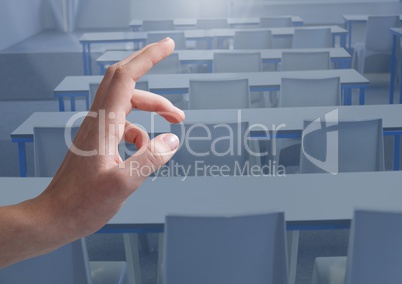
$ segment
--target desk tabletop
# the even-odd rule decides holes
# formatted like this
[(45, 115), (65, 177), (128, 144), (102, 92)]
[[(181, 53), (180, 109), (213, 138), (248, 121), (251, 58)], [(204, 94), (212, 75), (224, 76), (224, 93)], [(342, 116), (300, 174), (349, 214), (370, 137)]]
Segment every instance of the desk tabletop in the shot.
[[(228, 121), (248, 121), (250, 125), (262, 125), (269, 130), (276, 129), (281, 126), (280, 130), (301, 131), (303, 124), (303, 120), (313, 120), (337, 110), (338, 120), (360, 120), (380, 118), (383, 120), (383, 126), (385, 130), (402, 130), (402, 105), (368, 105), (362, 106), (354, 105), (352, 106), (324, 107), (271, 108), (246, 109), (238, 110), (233, 109), (221, 110), (185, 110), (186, 117), (185, 122), (190, 123), (204, 122), (205, 123)], [(33, 126), (61, 127), (65, 126), (68, 120), (75, 115), (77, 117), (82, 116), (77, 121), (79, 124), (86, 112), (35, 112), (28, 118), (16, 129), (11, 134), (11, 138), (33, 138)], [(170, 124), (162, 118), (154, 113), (139, 111), (132, 111), (126, 119), (142, 127), (150, 133), (155, 132), (170, 132)], [(255, 130), (262, 130), (261, 126)]]
[[(371, 15), (357, 14), (350, 14), (346, 15), (343, 15), (343, 17), (344, 21), (353, 22), (365, 22), (369, 19), (367, 18)], [(402, 15), (400, 15), (400, 19), (402, 20)], [(374, 14), (373, 16), (375, 16)]]
[[(351, 55), (343, 48), (315, 48), (313, 49), (267, 49), (245, 50), (224, 50), (220, 49), (214, 50), (178, 50), (173, 53), (177, 53), (180, 61), (212, 60), (213, 60), (214, 53), (241, 53), (260, 52), (262, 60), (281, 60), (283, 52), (320, 52), (325, 51), (329, 52), (331, 58), (351, 58)], [(104, 62), (117, 62), (128, 56), (134, 52), (132, 51), (107, 51), (95, 60), (99, 63)]]
[[(129, 197), (121, 209), (107, 224), (106, 228), (129, 230), (148, 225), (163, 225), (166, 214), (228, 214), (245, 214), (278, 210), (284, 211), (286, 221), (299, 225), (314, 222), (318, 225), (325, 225), (335, 221), (351, 220), (354, 209), (391, 210), (402, 211), (402, 192), (400, 185), (402, 178), (402, 171), (394, 172), (344, 173), (335, 175), (327, 174), (305, 174), (281, 176), (267, 176), (203, 177), (188, 177), (184, 180), (179, 177), (168, 177), (152, 179), (147, 179), (133, 195)], [(0, 178), (0, 206), (14, 204), (36, 196), (50, 183), (51, 178)]]
[[(139, 32), (107, 32), (85, 33), (80, 37), (79, 41), (82, 43), (87, 43), (123, 41), (127, 41), (146, 40), (148, 33), (155, 33), (154, 31), (148, 32), (141, 31)], [(233, 37), (236, 31), (244, 31), (244, 29), (234, 28), (232, 29), (221, 29), (199, 30), (197, 29), (183, 30), (184, 34), (187, 39), (194, 39), (206, 37)], [(328, 26), (302, 27), (293, 27), (271, 28), (251, 28), (246, 30), (270, 30), (273, 36), (293, 36), (295, 29), (306, 29), (322, 27), (330, 27), (332, 34), (346, 34), (347, 30), (335, 25)], [(175, 30), (176, 33), (179, 30)], [(168, 31), (162, 31), (165, 32), (170, 32)]]
[(392, 34), (396, 35), (397, 36), (402, 37), (402, 27), (398, 28), (392, 28), (390, 29)]
[[(255, 72), (233, 73), (195, 73), (173, 74), (148, 74), (142, 77), (139, 81), (147, 81), (150, 90), (156, 92), (162, 92), (170, 89), (177, 90), (188, 90), (190, 80), (226, 79), (235, 78), (248, 78), (250, 87), (257, 88), (272, 88), (279, 89), (281, 84), (281, 79), (285, 77), (290, 78), (317, 78), (340, 77), (340, 81), (342, 86), (351, 85), (357, 85), (364, 86), (369, 84), (369, 80), (354, 69), (334, 69), (330, 70), (296, 71)], [(62, 81), (54, 90), (55, 95), (75, 92), (80, 93), (89, 91), (89, 83), (96, 83), (101, 81), (102, 76), (67, 76)]]
[[(248, 24), (259, 25), (260, 21), (260, 17), (249, 17), (245, 18), (229, 17), (227, 21), (229, 25)], [(176, 26), (195, 26), (197, 22), (197, 18), (176, 18), (178, 19), (173, 19), (175, 27)], [(293, 23), (303, 23), (303, 19), (299, 16), (280, 16), (278, 17), (267, 17), (270, 18), (284, 18), (291, 17)], [(140, 19), (134, 19), (130, 21), (129, 25), (133, 27), (140, 27), (144, 24), (143, 23), (144, 20)]]

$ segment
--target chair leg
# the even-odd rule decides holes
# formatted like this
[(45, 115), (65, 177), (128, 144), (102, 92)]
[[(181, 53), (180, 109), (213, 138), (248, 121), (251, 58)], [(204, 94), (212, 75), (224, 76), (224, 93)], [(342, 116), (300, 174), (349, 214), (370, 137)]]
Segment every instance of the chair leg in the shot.
[(158, 268), (157, 275), (157, 284), (162, 284), (163, 282), (163, 267), (164, 249), (164, 237), (163, 233), (158, 234), (158, 236), (159, 240), (158, 241), (158, 265), (157, 270)]
[(141, 284), (141, 273), (140, 268), (138, 240), (138, 235), (136, 234), (123, 234), (124, 244), (126, 257), (127, 267), (127, 274), (128, 282), (131, 284)]
[(294, 284), (296, 280), (297, 264), (298, 253), (299, 239), (300, 231), (296, 230), (292, 231), (288, 231), (287, 234), (288, 253), (289, 269), (289, 284)]

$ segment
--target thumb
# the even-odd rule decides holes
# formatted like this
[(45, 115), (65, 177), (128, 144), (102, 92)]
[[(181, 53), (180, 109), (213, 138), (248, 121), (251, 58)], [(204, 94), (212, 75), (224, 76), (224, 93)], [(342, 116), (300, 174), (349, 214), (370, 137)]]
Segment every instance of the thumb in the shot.
[(136, 153), (125, 161), (125, 168), (130, 171), (130, 176), (139, 180), (137, 181), (141, 182), (158, 169), (169, 161), (178, 149), (179, 141), (178, 137), (176, 135), (169, 133), (159, 135), (140, 148), (137, 153)]

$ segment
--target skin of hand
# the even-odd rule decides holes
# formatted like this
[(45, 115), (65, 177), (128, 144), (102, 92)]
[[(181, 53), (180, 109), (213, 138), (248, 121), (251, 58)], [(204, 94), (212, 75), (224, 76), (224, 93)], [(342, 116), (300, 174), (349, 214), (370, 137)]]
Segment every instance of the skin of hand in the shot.
[[(49, 252), (63, 245), (93, 233), (106, 224), (118, 211), (127, 199), (152, 172), (167, 162), (178, 148), (179, 140), (175, 135), (169, 133), (160, 135), (150, 140), (147, 133), (126, 120), (127, 116), (133, 108), (157, 113), (172, 123), (181, 123), (185, 114), (164, 98), (155, 94), (134, 89), (136, 82), (157, 63), (171, 54), (174, 49), (174, 42), (169, 37), (159, 42), (145, 47), (119, 62), (109, 67), (99, 87), (90, 111), (84, 120), (73, 142), (74, 147), (86, 153), (96, 153), (91, 155), (80, 155), (70, 149), (49, 186), (36, 198), (14, 205), (0, 207), (0, 268), (21, 260)], [(137, 146), (138, 152), (123, 162), (118, 152), (118, 144), (122, 139)], [(143, 175), (130, 169), (133, 163), (152, 170)]]

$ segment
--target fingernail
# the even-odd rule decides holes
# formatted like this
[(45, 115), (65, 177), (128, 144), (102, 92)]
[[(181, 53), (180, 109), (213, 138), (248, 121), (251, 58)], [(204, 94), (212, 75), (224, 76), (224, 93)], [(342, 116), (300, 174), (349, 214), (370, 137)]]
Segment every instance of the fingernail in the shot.
[(179, 140), (177, 136), (173, 134), (166, 134), (163, 138), (163, 139), (168, 146), (169, 146), (170, 150), (174, 150), (178, 147), (179, 143)]
[(170, 37), (167, 37), (159, 41), (159, 43), (163, 43), (169, 41), (170, 39)]

